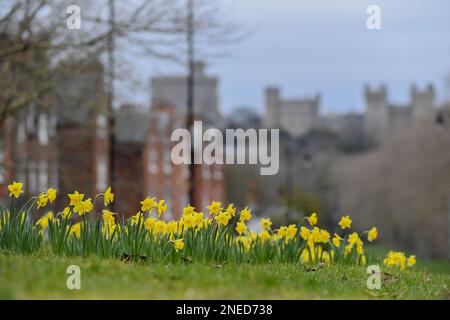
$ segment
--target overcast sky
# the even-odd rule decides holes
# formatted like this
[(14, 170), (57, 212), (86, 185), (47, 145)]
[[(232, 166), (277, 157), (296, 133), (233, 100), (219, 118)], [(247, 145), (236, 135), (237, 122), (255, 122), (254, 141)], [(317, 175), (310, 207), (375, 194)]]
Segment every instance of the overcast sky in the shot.
[[(231, 53), (226, 57), (209, 61), (208, 71), (220, 78), (220, 108), (225, 114), (237, 106), (251, 106), (262, 112), (264, 107), (263, 88), (269, 85), (279, 86), (284, 97), (293, 98), (320, 92), (322, 96), (322, 112), (332, 112), (362, 111), (364, 107), (362, 89), (365, 83), (376, 85), (384, 82), (388, 87), (391, 101), (398, 103), (407, 103), (409, 99), (409, 87), (413, 81), (421, 88), (431, 81), (436, 85), (440, 99), (444, 97), (443, 83), (450, 70), (450, 0), (412, 0), (408, 1), (392, 0), (247, 0), (221, 0), (230, 9), (238, 21), (244, 21), (253, 32), (248, 39), (228, 49)], [(183, 71), (176, 66), (164, 64), (159, 61), (137, 61), (139, 75), (143, 85), (130, 95), (124, 95), (122, 99), (135, 100), (148, 105), (148, 78), (153, 74)], [(366, 26), (366, 9), (371, 3), (381, 7), (382, 29), (378, 31), (369, 31)]]

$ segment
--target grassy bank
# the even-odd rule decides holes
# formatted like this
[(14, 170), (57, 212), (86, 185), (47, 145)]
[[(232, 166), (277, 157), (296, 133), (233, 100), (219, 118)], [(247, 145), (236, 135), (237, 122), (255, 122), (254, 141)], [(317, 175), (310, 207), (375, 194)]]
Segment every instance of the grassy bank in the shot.
[[(333, 265), (314, 271), (296, 264), (236, 264), (212, 265), (190, 263), (186, 264), (142, 264), (95, 258), (84, 259), (78, 258), (63, 258), (42, 254), (33, 257), (0, 253), (0, 298), (5, 299), (109, 299), (232, 299), (319, 299), (323, 298), (342, 299), (348, 298), (365, 299), (381, 298), (386, 299), (409, 299), (413, 298), (436, 299), (450, 299), (450, 264), (446, 262), (434, 262), (420, 263), (412, 270), (399, 271), (382, 268), (383, 278), (381, 290), (368, 290), (366, 286), (367, 274), (362, 266), (351, 266)], [(81, 290), (67, 290), (66, 285), (66, 268), (73, 263), (81, 268)]]

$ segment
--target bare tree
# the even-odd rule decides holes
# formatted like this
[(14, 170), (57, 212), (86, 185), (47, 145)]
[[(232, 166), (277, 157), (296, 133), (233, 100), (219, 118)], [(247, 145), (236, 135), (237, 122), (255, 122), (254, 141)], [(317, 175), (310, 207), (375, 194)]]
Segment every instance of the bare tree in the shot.
[[(11, 1), (4, 0), (0, 6), (0, 125), (7, 116), (50, 92), (53, 67), (61, 60), (73, 57), (79, 58), (104, 58), (112, 33), (114, 37), (114, 54), (119, 56), (125, 52), (131, 52), (151, 58), (165, 59), (185, 64), (187, 56), (185, 38), (187, 30), (187, 19), (186, 0), (160, 0), (116, 1), (114, 24), (112, 24), (108, 12), (108, 0), (97, 1), (37, 0)], [(194, 26), (199, 47), (208, 43), (219, 53), (228, 45), (240, 40), (247, 33), (240, 25), (229, 22), (222, 13), (219, 4), (214, 1), (196, 0), (194, 9), (196, 17)], [(72, 4), (80, 5), (82, 13), (82, 30), (69, 30), (66, 25), (67, 7)], [(115, 78), (120, 78), (120, 74), (116, 73)]]
[[(134, 1), (102, 0), (97, 1), (79, 0), (26, 0), (22, 1), (4, 0), (0, 5), (0, 127), (9, 116), (30, 105), (38, 112), (50, 106), (55, 83), (54, 76), (63, 69), (65, 73), (77, 72), (77, 68), (82, 69), (91, 62), (102, 61), (104, 66), (106, 99), (109, 135), (109, 179), (111, 184), (115, 182), (114, 153), (115, 140), (114, 119), (114, 107), (116, 103), (115, 84), (118, 80), (129, 79), (129, 75), (122, 74), (116, 61), (120, 61), (122, 69), (127, 69), (122, 63), (128, 63), (130, 53), (155, 59), (169, 60), (184, 66), (188, 65), (188, 47), (185, 40), (189, 27), (196, 35), (196, 48), (202, 57), (221, 54), (227, 46), (240, 40), (247, 35), (246, 29), (228, 19), (216, 1), (196, 0), (192, 2), (192, 10), (195, 14), (195, 19), (189, 24), (188, 0), (138, 0)], [(66, 26), (68, 5), (78, 5), (81, 10), (81, 30), (71, 30)], [(128, 59), (120, 58), (128, 55)], [(192, 58), (189, 65), (193, 66)], [(187, 104), (193, 106), (193, 101)], [(69, 61), (74, 63), (60, 63)]]

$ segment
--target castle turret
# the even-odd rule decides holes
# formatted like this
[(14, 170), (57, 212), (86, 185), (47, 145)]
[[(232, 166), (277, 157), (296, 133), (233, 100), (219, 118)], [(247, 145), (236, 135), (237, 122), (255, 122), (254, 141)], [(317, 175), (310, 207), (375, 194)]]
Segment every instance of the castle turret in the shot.
[(433, 112), (434, 108), (435, 100), (435, 91), (433, 86), (430, 84), (422, 91), (414, 85), (411, 86), (411, 97), (412, 113), (414, 118), (419, 118), (425, 114), (429, 114)]
[(316, 93), (312, 100), (312, 109), (314, 118), (318, 118), (319, 117), (320, 105), (321, 99), (321, 95), (320, 93)]
[(265, 123), (268, 128), (275, 128), (279, 127), (279, 112), (278, 108), (279, 96), (279, 89), (276, 87), (269, 87), (265, 89), (265, 104), (266, 108), (265, 119)]
[(387, 136), (389, 128), (389, 114), (388, 93), (386, 88), (383, 84), (377, 89), (372, 89), (366, 85), (364, 90), (366, 103), (366, 114), (365, 125), (367, 133), (374, 138), (376, 142), (380, 143), (384, 141)]

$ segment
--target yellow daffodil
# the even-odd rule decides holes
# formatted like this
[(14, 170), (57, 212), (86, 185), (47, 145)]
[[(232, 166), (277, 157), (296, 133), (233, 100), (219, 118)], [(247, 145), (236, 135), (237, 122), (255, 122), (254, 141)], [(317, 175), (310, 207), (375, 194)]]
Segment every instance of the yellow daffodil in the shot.
[(110, 239), (110, 237), (115, 233), (113, 232), (117, 229), (117, 225), (114, 223), (107, 223), (102, 226), (102, 230), (101, 231), (103, 235), (104, 235), (106, 239)]
[(311, 226), (315, 226), (318, 222), (318, 217), (316, 213), (312, 213), (307, 219), (309, 222)]
[(238, 234), (241, 235), (246, 232), (247, 228), (247, 227), (244, 222), (238, 222), (235, 229)]
[(309, 250), (305, 248), (302, 252), (300, 256), (300, 260), (301, 264), (307, 264), (309, 262), (310, 258), (310, 254)]
[(348, 243), (353, 246), (359, 239), (359, 235), (355, 232), (353, 232), (353, 233), (349, 235), (348, 239)]
[(321, 233), (319, 228), (318, 227), (314, 227), (311, 232), (311, 234), (310, 238), (313, 242), (317, 242), (316, 243), (321, 241), (320, 237)]
[(285, 236), (289, 239), (290, 239), (294, 238), (297, 232), (297, 228), (295, 224), (292, 224), (288, 226), (287, 231), (287, 236)]
[(236, 208), (233, 207), (233, 204), (229, 204), (226, 210), (226, 213), (230, 215), (232, 217), (234, 217), (235, 216)]
[(282, 226), (278, 229), (277, 234), (280, 238), (283, 238), (287, 236), (288, 234), (288, 228), (286, 226)]
[(347, 216), (343, 216), (339, 222), (339, 226), (344, 230), (344, 229), (349, 228), (350, 230), (352, 222), (352, 221), (348, 215)]
[(361, 240), (360, 240), (358, 241), (357, 242), (356, 251), (358, 255), (363, 255), (364, 251), (363, 248), (363, 244)]
[(68, 196), (70, 200), (70, 205), (75, 206), (79, 206), (83, 200), (84, 196), (84, 194), (81, 194), (77, 191), (76, 191), (72, 194), (68, 194)]
[(250, 247), (251, 246), (249, 241), (247, 237), (243, 236), (240, 236), (236, 237), (236, 242), (241, 244), (243, 248), (246, 252), (249, 251)]
[(407, 262), (407, 266), (410, 267), (414, 266), (416, 263), (416, 256), (414, 255), (412, 255), (408, 257)]
[[(116, 214), (105, 208), (115, 200), (110, 186), (103, 194), (105, 209), (100, 217), (94, 216), (74, 224), (70, 221), (73, 212), (81, 216), (93, 211), (94, 207), (93, 201), (77, 191), (68, 195), (71, 203), (54, 218), (52, 211), (41, 217), (30, 227), (37, 231), (45, 242), (53, 241), (56, 232), (61, 228), (62, 240), (68, 244), (61, 243), (61, 248), (67, 248), (71, 252), (79, 252), (81, 234), (81, 229), (88, 228), (87, 232), (103, 242), (107, 246), (103, 248), (93, 246), (94, 250), (108, 250), (116, 248), (130, 250), (133, 254), (143, 252), (134, 250), (127, 241), (132, 237), (147, 243), (157, 259), (159, 254), (163, 260), (167, 253), (171, 260), (189, 258), (210, 261), (215, 258), (214, 247), (220, 248), (220, 257), (233, 260), (239, 253), (243, 257), (236, 257), (237, 261), (286, 261), (283, 256), (286, 255), (289, 260), (294, 253), (301, 264), (329, 264), (341, 262), (364, 266), (368, 263), (364, 249), (365, 233), (368, 241), (372, 242), (378, 238), (378, 230), (374, 227), (360, 235), (356, 232), (343, 232), (342, 238), (338, 233), (330, 234), (327, 230), (318, 228), (318, 218), (316, 212), (305, 218), (299, 223), (272, 229), (272, 221), (268, 218), (262, 218), (259, 222), (262, 230), (258, 233), (252, 232), (246, 222), (252, 219), (251, 210), (246, 207), (238, 214), (232, 204), (225, 206), (215, 200), (207, 207), (211, 215), (206, 216), (201, 212), (196, 212), (195, 208), (189, 205), (183, 209), (183, 215), (176, 220), (166, 221), (159, 218), (169, 209), (165, 201), (148, 197), (140, 202), (141, 210), (124, 223), (116, 222)], [(403, 270), (416, 264), (416, 255), (407, 256), (404, 252), (389, 251), (382, 263), (387, 267), (394, 267)], [(28, 225), (33, 215), (23, 210), (13, 216), (6, 208), (0, 214), (0, 234), (13, 218), (20, 221), (20, 226)], [(45, 192), (29, 199), (36, 202), (38, 210), (56, 200), (56, 189), (50, 188)], [(8, 188), (10, 193), (11, 203), (23, 193), (21, 183), (13, 182)], [(344, 216), (340, 219), (338, 229), (351, 229), (352, 221), (349, 216)], [(185, 255), (174, 255), (185, 248), (184, 237), (188, 249)], [(299, 225), (307, 219), (309, 224)], [(45, 231), (50, 226), (48, 237)], [(168, 247), (173, 253), (165, 252)], [(175, 216), (181, 212), (173, 212)], [(151, 214), (153, 209), (157, 214)], [(109, 248), (110, 243), (115, 246)]]
[(259, 237), (263, 243), (264, 242), (269, 241), (271, 238), (271, 236), (268, 231), (264, 230), (259, 234)]
[(157, 204), (155, 198), (145, 197), (147, 198), (140, 202), (141, 206), (141, 211), (144, 212), (149, 212), (153, 209), (157, 207)]
[(195, 222), (194, 215), (192, 214), (188, 214), (183, 216), (183, 224), (186, 229), (187, 229), (191, 228), (195, 226)]
[(48, 212), (47, 214), (43, 216), (39, 219), (37, 220), (36, 225), (43, 229), (43, 230), (48, 228), (49, 220), (49, 219), (53, 219), (53, 212)]
[(154, 225), (153, 230), (155, 234), (162, 234), (166, 232), (166, 225), (165, 221), (159, 220), (157, 220)]
[(81, 225), (80, 221), (79, 223), (77, 223), (71, 226), (69, 234), (71, 235), (75, 235), (78, 239), (80, 237)]
[(389, 251), (387, 256), (384, 260), (383, 262), (385, 266), (391, 267), (395, 266), (400, 268), (400, 270), (404, 270), (406, 266), (407, 262), (407, 260), (404, 253), (402, 252)]
[(139, 225), (143, 224), (144, 220), (144, 216), (141, 212), (137, 212), (136, 214), (131, 217), (131, 225)]
[(320, 231), (320, 235), (319, 237), (321, 242), (323, 243), (327, 243), (330, 239), (330, 235), (326, 230), (322, 230)]
[(222, 212), (216, 216), (215, 219), (217, 222), (224, 226), (226, 226), (231, 218), (226, 212)]
[(212, 202), (207, 208), (209, 210), (210, 214), (211, 215), (218, 214), (222, 210), (221, 206), (221, 202), (213, 201)]
[(25, 192), (21, 189), (23, 188), (23, 183), (18, 182), (14, 181), (13, 182), (13, 183), (9, 185), (8, 184), (8, 189), (10, 192), (9, 197), (14, 196), (15, 198), (19, 198), (20, 194)]
[(106, 239), (109, 239), (113, 234), (117, 226), (115, 222), (114, 215), (114, 213), (106, 209), (102, 211), (103, 215), (102, 214), (103, 221), (102, 232)]
[(168, 208), (167, 203), (166, 205), (165, 200), (159, 200), (157, 207), (158, 217), (159, 218), (162, 214), (166, 212)]
[(174, 241), (173, 242), (174, 247), (177, 252), (184, 249), (184, 240), (182, 239), (178, 239)]
[(342, 240), (340, 236), (336, 234), (335, 234), (332, 240), (332, 242), (334, 246), (339, 248), (341, 243), (341, 239)]
[(91, 212), (93, 210), (93, 206), (92, 199), (90, 198), (87, 199), (82, 201), (74, 205), (74, 212), (79, 214), (79, 216), (82, 216), (86, 214)]
[(154, 217), (150, 217), (146, 219), (144, 223), (144, 227), (149, 231), (153, 230), (154, 224), (155, 226), (156, 219)]
[(243, 209), (240, 213), (240, 221), (245, 222), (245, 221), (249, 221), (252, 217), (251, 210), (250, 211), (247, 207)]
[(269, 219), (268, 218), (266, 219), (262, 218), (260, 223), (263, 230), (269, 229), (271, 226), (272, 225), (272, 221)]
[(307, 228), (303, 226), (300, 229), (300, 237), (304, 240), (308, 240), (308, 239), (310, 235), (310, 230)]
[(105, 209), (101, 212), (103, 213), (102, 218), (103, 216), (103, 221), (104, 223), (115, 224), (114, 213), (108, 210)]
[(177, 231), (178, 227), (177, 222), (175, 221), (169, 221), (166, 225), (166, 232), (170, 234), (175, 233)]
[(62, 217), (66, 219), (70, 219), (72, 214), (72, 212), (70, 208), (71, 207), (66, 207), (63, 209), (62, 216)]
[(193, 215), (194, 221), (195, 226), (202, 229), (203, 225), (204, 216), (202, 212), (197, 213), (196, 211)]
[(37, 209), (39, 209), (46, 206), (48, 202), (48, 198), (46, 193), (43, 193), (39, 195), (37, 202)]
[(104, 206), (106, 206), (113, 202), (114, 200), (114, 194), (112, 192), (111, 187), (108, 187), (104, 193), (103, 194)]
[(195, 212), (195, 208), (193, 207), (189, 204), (188, 206), (183, 209), (183, 215), (193, 215)]
[(321, 254), (322, 261), (326, 264), (330, 264), (331, 262), (331, 257), (329, 252), (327, 251), (323, 251), (322, 256)]
[(378, 236), (378, 231), (376, 227), (373, 227), (368, 233), (368, 241), (371, 242), (374, 240), (376, 240)]
[(51, 204), (52, 203), (55, 201), (56, 197), (56, 190), (52, 188), (49, 188), (46, 193), (47, 197)]

